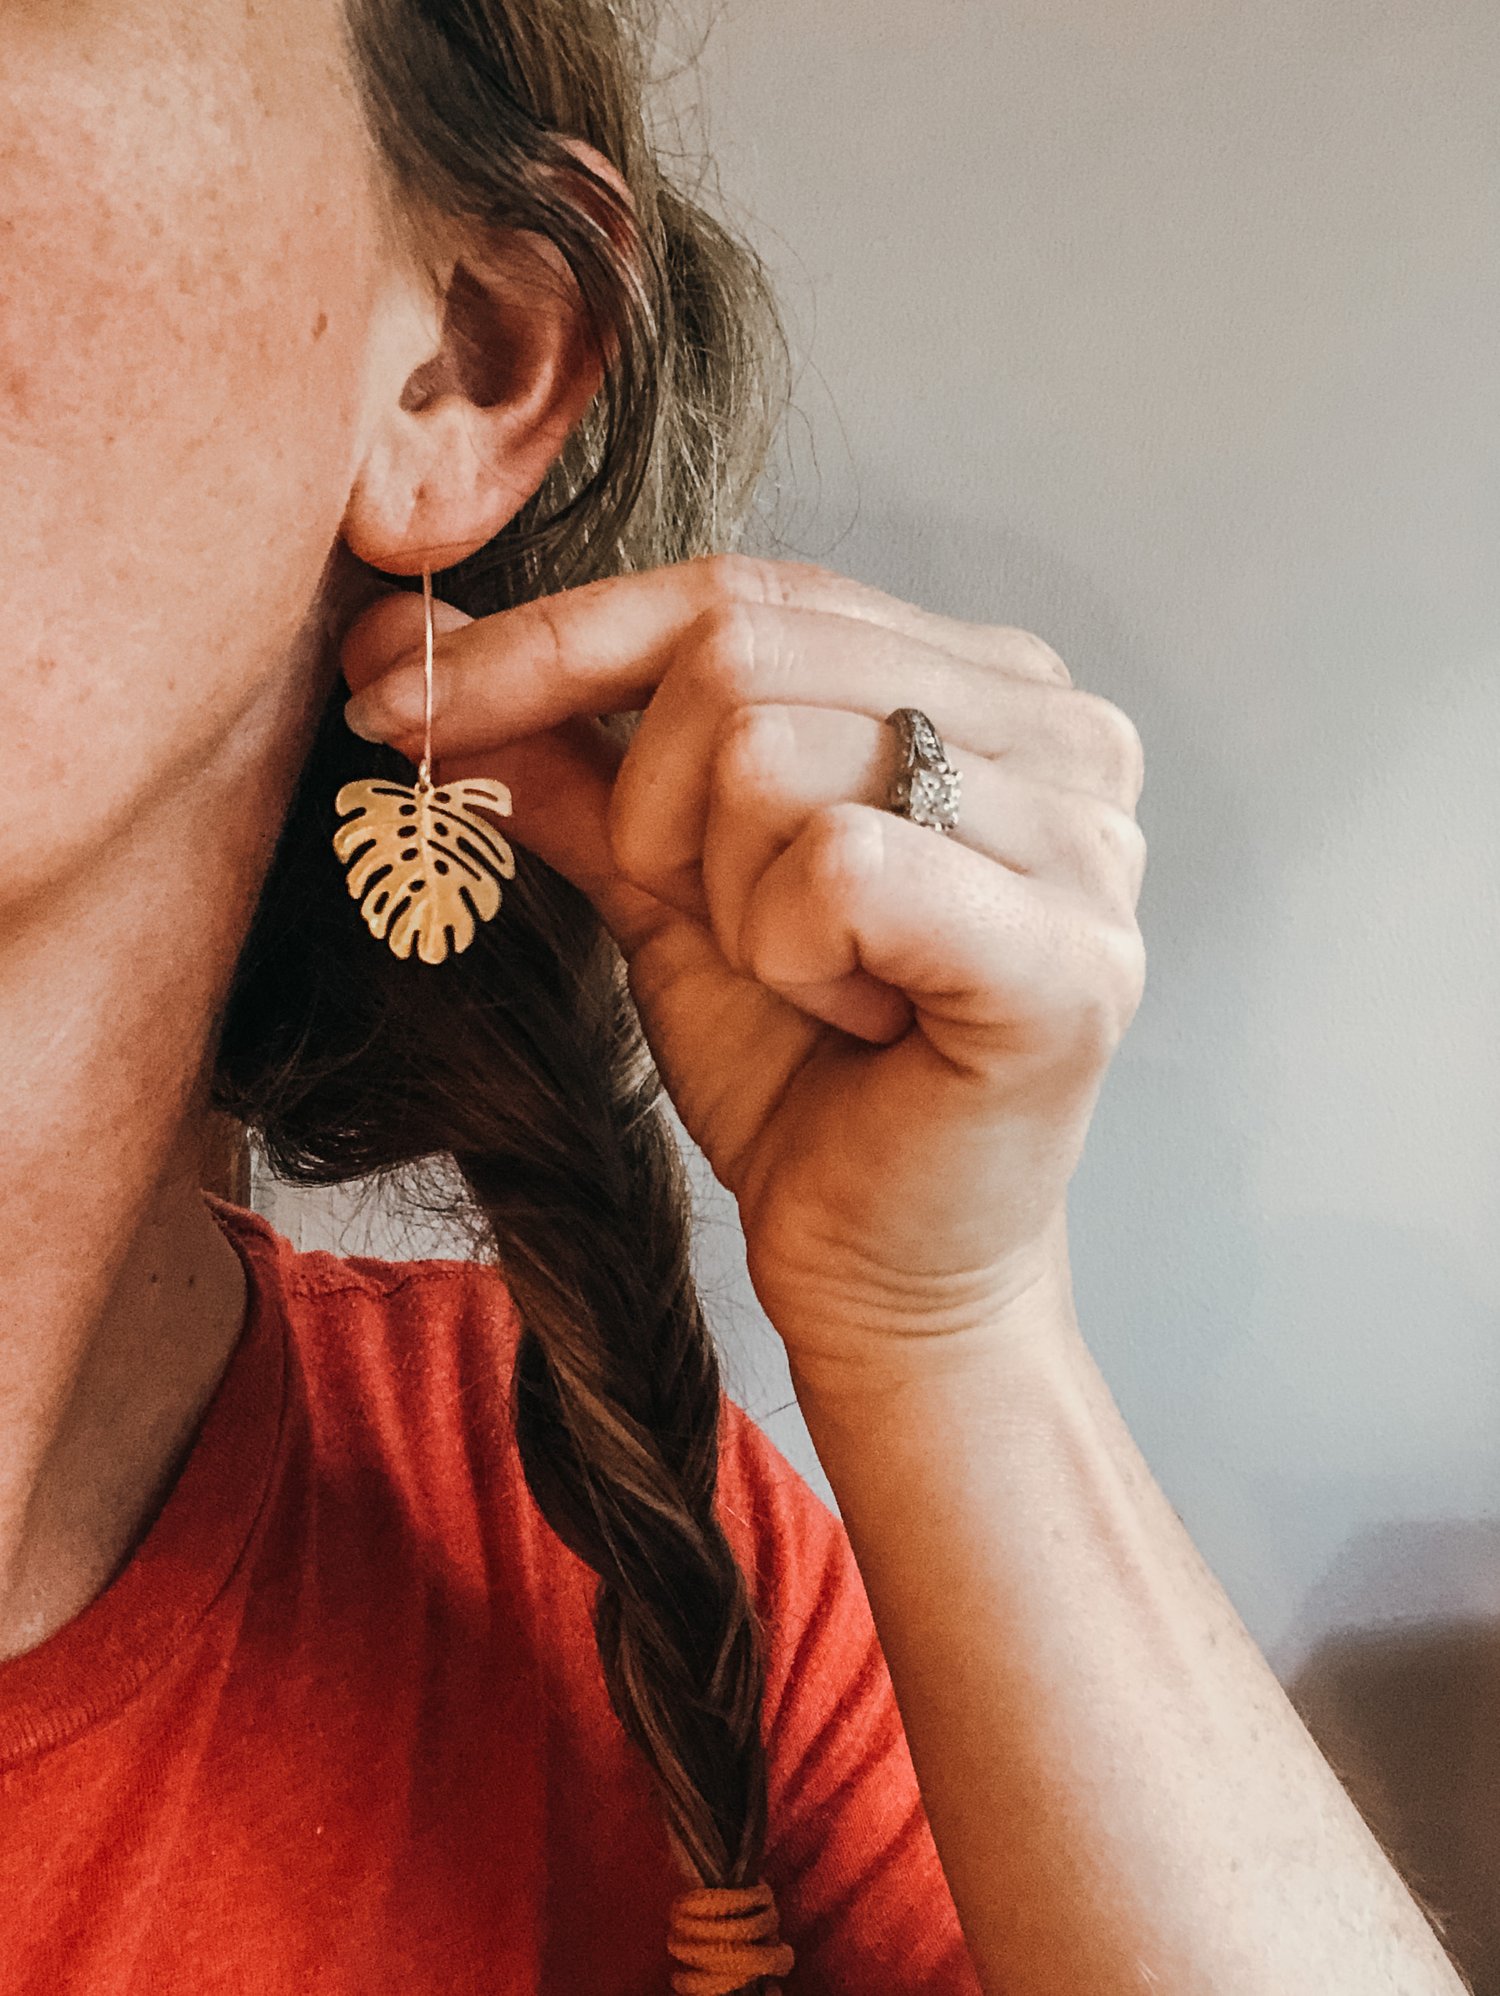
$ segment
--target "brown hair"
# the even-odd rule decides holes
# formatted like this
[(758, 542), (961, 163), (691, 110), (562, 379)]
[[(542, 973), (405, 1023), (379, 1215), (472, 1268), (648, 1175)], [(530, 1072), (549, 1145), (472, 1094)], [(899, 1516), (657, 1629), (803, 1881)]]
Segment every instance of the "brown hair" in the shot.
[[(332, 855), (333, 797), (348, 778), (412, 773), (402, 757), (349, 734), (338, 687), (323, 713), (236, 973), (219, 1040), (213, 1099), (255, 1133), (271, 1169), (292, 1181), (324, 1184), (447, 1158), (522, 1317), (512, 1405), (525, 1479), (550, 1526), (599, 1576), (593, 1625), (610, 1698), (624, 1728), (654, 1770), (672, 1837), (692, 1877), (709, 1886), (758, 1882), (766, 1837), (762, 1640), (748, 1587), (715, 1513), (720, 1373), (689, 1263), (690, 1207), (680, 1158), (617, 949), (584, 895), (524, 850), (499, 918), (441, 967), (397, 959), (366, 932)], [(644, 122), (654, 19), (622, 0), (348, 0), (353, 64), (393, 205), (419, 241), (423, 214), (457, 223), (477, 260), (501, 229), (536, 230), (558, 247), (575, 277), (607, 365), (603, 390), (534, 501), (485, 550), (435, 579), (440, 594), (475, 616), (593, 577), (732, 547), (775, 428), (784, 393), (786, 352), (764, 275), (754, 256), (660, 169)], [(632, 191), (634, 221), (561, 139), (584, 138), (616, 166)]]

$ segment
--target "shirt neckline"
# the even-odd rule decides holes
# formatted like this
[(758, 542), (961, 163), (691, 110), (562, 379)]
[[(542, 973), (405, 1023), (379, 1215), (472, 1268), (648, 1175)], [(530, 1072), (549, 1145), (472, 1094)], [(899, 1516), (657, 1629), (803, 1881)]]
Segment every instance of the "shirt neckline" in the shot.
[(291, 1249), (262, 1216), (205, 1192), (204, 1200), (244, 1265), (247, 1295), (243, 1327), (177, 1477), (149, 1530), (121, 1571), (93, 1601), (38, 1647), (0, 1664), (0, 1766), (61, 1744), (109, 1717), (170, 1660), (213, 1607), (241, 1559), (265, 1499), (283, 1435), (288, 1363), (288, 1334), (280, 1262)]

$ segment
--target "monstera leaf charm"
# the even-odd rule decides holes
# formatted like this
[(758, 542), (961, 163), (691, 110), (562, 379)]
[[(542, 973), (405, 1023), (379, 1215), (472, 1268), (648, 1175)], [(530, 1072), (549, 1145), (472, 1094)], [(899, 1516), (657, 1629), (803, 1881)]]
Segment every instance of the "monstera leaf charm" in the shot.
[(414, 942), (421, 961), (436, 964), (453, 952), (462, 952), (473, 939), (476, 922), (492, 919), (501, 905), (500, 881), (515, 878), (515, 860), (510, 846), (481, 812), (509, 816), (512, 808), (509, 789), (497, 780), (473, 778), (436, 786), (420, 779), (415, 787), (380, 778), (349, 782), (339, 790), (334, 805), (341, 818), (352, 813), (333, 835), (334, 851), (349, 870), (347, 883), (373, 936), (387, 940), (397, 957), (409, 958)]

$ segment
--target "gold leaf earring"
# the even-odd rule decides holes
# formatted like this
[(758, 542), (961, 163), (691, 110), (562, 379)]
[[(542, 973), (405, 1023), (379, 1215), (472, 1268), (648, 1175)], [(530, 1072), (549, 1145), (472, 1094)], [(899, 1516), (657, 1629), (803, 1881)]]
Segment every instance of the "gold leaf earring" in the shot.
[(363, 898), (360, 911), (373, 937), (386, 940), (397, 957), (409, 958), (414, 942), (421, 961), (440, 964), (451, 951), (461, 953), (474, 938), (476, 922), (490, 920), (501, 907), (500, 881), (516, 877), (513, 850), (480, 811), (510, 816), (513, 804), (507, 786), (495, 779), (471, 778), (435, 787), (431, 771), (434, 630), (431, 573), (423, 568), (426, 627), (424, 748), (415, 786), (379, 778), (345, 783), (334, 802), (342, 823), (332, 839), (336, 855), (348, 868), (349, 895)]

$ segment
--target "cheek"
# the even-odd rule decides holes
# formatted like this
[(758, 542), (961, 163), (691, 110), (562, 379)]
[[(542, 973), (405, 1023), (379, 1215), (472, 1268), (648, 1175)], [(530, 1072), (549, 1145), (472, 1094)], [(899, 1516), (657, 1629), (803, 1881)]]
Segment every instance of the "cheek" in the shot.
[(377, 239), (361, 134), (332, 77), (303, 64), (294, 89), (255, 88), (257, 50), (221, 67), (152, 49), (99, 51), (109, 86), (90, 95), (51, 50), (17, 48), (8, 31), (0, 66), (0, 257), (0, 615), (5, 631), (6, 736), (29, 808), (26, 852), (0, 851), (0, 879), (62, 862), (70, 842), (101, 837), (150, 785), (209, 748), (256, 701), (277, 690), (337, 532), (354, 468), (367, 315), (377, 274)]

